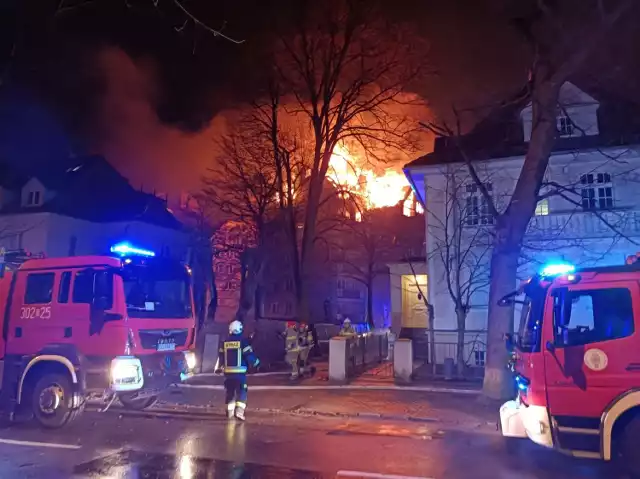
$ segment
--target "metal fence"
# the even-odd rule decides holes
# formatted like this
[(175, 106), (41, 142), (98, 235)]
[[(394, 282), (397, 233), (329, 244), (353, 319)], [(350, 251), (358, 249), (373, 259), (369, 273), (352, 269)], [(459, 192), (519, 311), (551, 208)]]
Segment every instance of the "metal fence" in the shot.
[[(417, 368), (433, 371), (437, 374), (441, 373), (446, 359), (450, 359), (457, 363), (458, 330), (421, 330), (420, 333), (411, 337), (413, 341), (414, 360)], [(466, 374), (473, 377), (483, 377), (486, 358), (486, 331), (482, 330), (464, 331), (463, 356)], [(432, 355), (430, 349), (432, 345), (434, 350)], [(421, 368), (427, 365), (432, 368)], [(433, 334), (433, 341), (429, 336)]]

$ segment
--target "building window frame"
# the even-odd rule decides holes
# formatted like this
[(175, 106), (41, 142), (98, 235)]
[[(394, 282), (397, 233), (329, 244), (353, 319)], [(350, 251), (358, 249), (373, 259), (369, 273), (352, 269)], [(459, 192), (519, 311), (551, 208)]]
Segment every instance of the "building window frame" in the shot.
[[(464, 186), (464, 211), (463, 217), (464, 225), (468, 227), (486, 226), (490, 226), (494, 224), (494, 219), (490, 212), (489, 204), (476, 183), (469, 183)], [(483, 184), (490, 197), (493, 198), (493, 187), (492, 182), (485, 182)]]
[(614, 188), (612, 176), (609, 172), (592, 172), (581, 174), (579, 182), (581, 193), (581, 203), (582, 209), (586, 211), (603, 210), (609, 210), (614, 208), (615, 204)]

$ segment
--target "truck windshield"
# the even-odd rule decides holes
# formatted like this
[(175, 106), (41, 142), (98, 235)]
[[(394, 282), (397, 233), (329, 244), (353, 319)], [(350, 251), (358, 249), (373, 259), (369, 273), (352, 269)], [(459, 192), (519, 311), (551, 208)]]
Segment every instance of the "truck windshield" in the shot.
[(520, 322), (516, 347), (523, 352), (536, 352), (540, 350), (541, 333), (543, 316), (543, 310), (546, 288), (542, 288), (538, 286), (531, 285), (525, 289), (517, 304), (521, 306), (520, 317)]
[(189, 318), (192, 313), (189, 277), (183, 266), (175, 267), (160, 265), (127, 265), (122, 269), (127, 310), (129, 317), (140, 318)]

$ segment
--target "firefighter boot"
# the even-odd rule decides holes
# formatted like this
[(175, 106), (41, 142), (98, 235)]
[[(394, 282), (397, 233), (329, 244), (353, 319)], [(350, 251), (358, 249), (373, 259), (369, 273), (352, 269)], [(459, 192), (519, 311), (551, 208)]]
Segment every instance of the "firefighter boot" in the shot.
[(227, 418), (230, 419), (234, 417), (234, 411), (236, 406), (234, 402), (227, 404)]
[(245, 412), (246, 404), (238, 401), (235, 405), (235, 417), (241, 421), (245, 421)]

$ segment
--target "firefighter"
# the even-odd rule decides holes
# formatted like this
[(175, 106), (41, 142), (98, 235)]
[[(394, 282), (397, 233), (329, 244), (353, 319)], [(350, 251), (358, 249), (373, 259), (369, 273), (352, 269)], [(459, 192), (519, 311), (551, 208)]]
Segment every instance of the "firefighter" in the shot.
[(310, 352), (314, 345), (313, 335), (310, 329), (306, 323), (301, 323), (299, 334), (300, 354), (300, 373), (303, 377), (306, 373), (313, 374), (313, 368), (309, 364), (309, 360)]
[(291, 367), (291, 374), (290, 379), (295, 380), (299, 378), (300, 372), (299, 366), (300, 352), (299, 332), (295, 322), (291, 321), (286, 323), (285, 340), (286, 361)]
[(339, 335), (342, 336), (352, 336), (356, 335), (356, 332), (351, 323), (351, 320), (348, 318), (346, 318), (343, 323), (342, 329), (340, 330)]
[(235, 417), (244, 422), (248, 388), (246, 377), (248, 366), (258, 367), (260, 363), (247, 339), (242, 336), (243, 326), (240, 321), (234, 320), (229, 324), (229, 335), (219, 349), (219, 364), (223, 365), (223, 369), (225, 377), (224, 383), (228, 418)]

